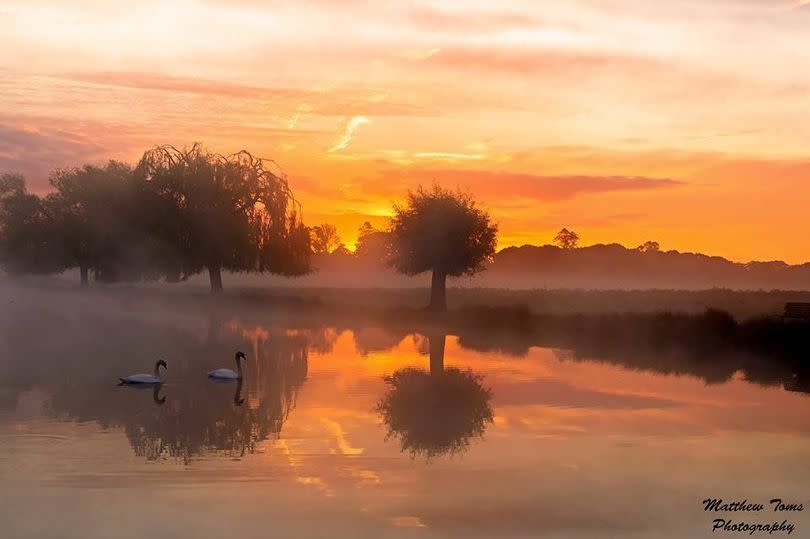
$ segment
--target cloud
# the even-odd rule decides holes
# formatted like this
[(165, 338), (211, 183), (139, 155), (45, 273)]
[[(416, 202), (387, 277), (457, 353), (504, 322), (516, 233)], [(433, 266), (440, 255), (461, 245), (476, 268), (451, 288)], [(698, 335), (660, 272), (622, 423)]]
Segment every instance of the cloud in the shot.
[(539, 405), (568, 408), (594, 408), (602, 410), (611, 409), (629, 409), (633, 410), (670, 408), (677, 406), (678, 402), (668, 398), (623, 392), (617, 393), (574, 386), (564, 381), (551, 379), (540, 379), (529, 382), (509, 382), (495, 385), (495, 389), (499, 396), (499, 404), (503, 406), (516, 406)]
[(65, 79), (102, 85), (148, 90), (177, 92), (245, 98), (266, 96), (271, 94), (284, 96), (299, 97), (301, 92), (297, 90), (281, 89), (238, 84), (209, 80), (198, 78), (178, 77), (156, 73), (138, 72), (125, 72), (91, 72), (73, 73), (61, 76)]
[(470, 160), (481, 160), (486, 158), (486, 154), (478, 153), (473, 154), (469, 153), (449, 152), (418, 152), (413, 154), (413, 158), (422, 159), (445, 160), (449, 161)]
[(347, 122), (343, 133), (335, 145), (328, 150), (329, 153), (333, 153), (345, 149), (351, 141), (355, 132), (360, 125), (370, 123), (370, 120), (365, 116), (359, 115), (353, 117)]
[(57, 167), (77, 165), (83, 162), (99, 160), (105, 150), (103, 146), (76, 134), (60, 130), (43, 130), (24, 126), (0, 125), (0, 172), (10, 171), (23, 173), (29, 181), (29, 187), (35, 191), (45, 190), (47, 183), (47, 176), (52, 169)]
[(349, 89), (331, 88), (327, 90), (290, 87), (274, 87), (235, 83), (203, 78), (175, 76), (159, 73), (116, 71), (68, 73), (54, 78), (122, 89), (171, 93), (177, 95), (233, 98), (234, 102), (249, 100), (268, 102), (272, 107), (295, 110), (292, 114), (294, 126), (303, 115), (340, 116), (352, 115), (395, 116), (432, 116), (441, 113), (438, 106), (407, 102), (398, 102), (390, 100), (384, 89), (372, 86), (362, 86)]
[(543, 49), (526, 49), (471, 47), (445, 47), (424, 61), (425, 65), (468, 71), (480, 71), (524, 74), (531, 73), (550, 73), (556, 75), (580, 74), (594, 71), (605, 70), (625, 69), (629, 71), (646, 70), (663, 67), (661, 62), (652, 58), (636, 55), (625, 54)]
[(684, 185), (682, 181), (666, 178), (655, 178), (640, 176), (602, 175), (541, 175), (518, 173), (455, 169), (419, 169), (415, 170), (399, 170), (395, 175), (425, 183), (437, 182), (446, 186), (457, 186), (462, 189), (468, 189), (474, 192), (487, 193), (497, 192), (501, 198), (522, 197), (536, 200), (555, 201), (564, 200), (587, 194), (627, 191), (652, 190), (672, 188)]
[(540, 22), (533, 16), (525, 13), (511, 12), (452, 12), (423, 7), (412, 9), (409, 15), (411, 22), (418, 27), (430, 30), (441, 31), (453, 31), (476, 32), (498, 31), (515, 28), (536, 27)]

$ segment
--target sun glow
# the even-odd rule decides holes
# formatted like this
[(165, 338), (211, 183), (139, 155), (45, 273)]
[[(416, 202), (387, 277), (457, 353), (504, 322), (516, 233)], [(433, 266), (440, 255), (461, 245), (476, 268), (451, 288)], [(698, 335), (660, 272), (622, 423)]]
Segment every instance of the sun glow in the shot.
[[(350, 3), (337, 10), (309, 2), (294, 4), (186, 0), (131, 3), (84, 0), (70, 4), (53, 0), (8, 0), (0, 13), (0, 47), (16, 52), (0, 58), (0, 169), (25, 172), (34, 191), (43, 192), (50, 168), (112, 158), (133, 161), (154, 144), (188, 145), (197, 140), (224, 154), (241, 149), (278, 160), (289, 177), (309, 224), (333, 222), (347, 245), (353, 245), (358, 227), (366, 220), (383, 227), (392, 202), (401, 201), (409, 188), (434, 182), (471, 191), (500, 224), (500, 244), (544, 243), (562, 226), (577, 229), (585, 243), (618, 242), (631, 246), (653, 238), (665, 247), (726, 256), (736, 260), (773, 259), (800, 262), (810, 259), (810, 249), (801, 232), (807, 225), (801, 201), (810, 191), (806, 148), (809, 74), (792, 68), (810, 62), (800, 18), (810, 16), (805, 2), (753, 3), (742, 0), (700, 4), (676, 0), (660, 10), (641, 10), (630, 0), (606, 7), (579, 0), (548, 5), (511, 0), (499, 4), (450, 1), (438, 8), (394, 2)], [(627, 183), (620, 189), (605, 187), (618, 176), (678, 180), (666, 187), (648, 188), (650, 182)]]

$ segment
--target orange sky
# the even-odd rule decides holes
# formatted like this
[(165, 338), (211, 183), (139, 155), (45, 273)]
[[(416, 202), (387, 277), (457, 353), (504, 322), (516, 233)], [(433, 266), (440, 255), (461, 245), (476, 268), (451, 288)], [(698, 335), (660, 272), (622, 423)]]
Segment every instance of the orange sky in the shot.
[(197, 0), (121, 2), (106, 0), (4, 0), (0, 12), (0, 132), (0, 170), (24, 171), (34, 189), (44, 189), (49, 168), (114, 157), (134, 162), (149, 145), (200, 142), (221, 153), (244, 148), (279, 162), (290, 177), (308, 223), (333, 222), (350, 245), (362, 221), (380, 224), (409, 187), (433, 181), (473, 192), (500, 225), (500, 246), (548, 242), (562, 225), (577, 231), (585, 244), (614, 241), (631, 246), (653, 239), (665, 249), (700, 251), (744, 261), (759, 259), (809, 260), (810, 141), (810, 8), (792, 0), (678, 0), (470, 1), (406, 2), (347, 0)]

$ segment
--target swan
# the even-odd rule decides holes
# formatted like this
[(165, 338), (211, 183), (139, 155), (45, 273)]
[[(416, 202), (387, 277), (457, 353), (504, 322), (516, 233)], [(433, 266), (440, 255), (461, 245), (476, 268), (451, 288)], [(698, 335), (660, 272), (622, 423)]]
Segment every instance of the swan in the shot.
[(235, 360), (237, 367), (237, 371), (235, 372), (230, 369), (218, 369), (208, 372), (208, 377), (213, 379), (224, 380), (242, 380), (242, 369), (241, 360), (246, 358), (245, 354), (238, 350), (235, 355)]
[(167, 365), (165, 361), (161, 359), (156, 362), (154, 368), (154, 374), (137, 374), (128, 376), (123, 378), (119, 378), (120, 382), (119, 385), (128, 384), (150, 384), (148, 385), (162, 384), (163, 382), (159, 375), (159, 368), (161, 367), (167, 368)]

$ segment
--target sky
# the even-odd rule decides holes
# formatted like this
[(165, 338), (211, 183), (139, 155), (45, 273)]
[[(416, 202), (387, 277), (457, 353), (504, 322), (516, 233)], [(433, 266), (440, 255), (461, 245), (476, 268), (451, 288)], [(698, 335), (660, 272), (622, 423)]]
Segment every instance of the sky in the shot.
[(364, 220), (380, 227), (409, 189), (434, 183), (471, 192), (499, 225), (499, 246), (548, 243), (562, 226), (578, 231), (584, 245), (617, 242), (631, 247), (652, 239), (668, 250), (703, 252), (740, 261), (781, 259), (791, 263), (810, 261), (810, 150), (810, 2), (791, 0), (684, 0), (456, 1), (428, 2), (341, 0), (142, 0), (138, 2), (107, 0), (2, 0), (0, 10), (0, 171), (23, 171), (33, 191), (46, 191), (49, 169), (115, 158), (135, 163), (146, 149), (159, 144), (189, 145), (197, 141), (222, 154), (243, 149), (278, 162), (288, 176), (308, 224), (333, 223), (351, 247)]

